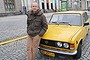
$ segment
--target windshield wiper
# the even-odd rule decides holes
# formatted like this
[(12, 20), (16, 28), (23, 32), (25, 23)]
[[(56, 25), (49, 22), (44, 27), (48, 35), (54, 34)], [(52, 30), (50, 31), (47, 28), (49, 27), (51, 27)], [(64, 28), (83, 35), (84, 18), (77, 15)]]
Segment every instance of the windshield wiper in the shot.
[(59, 25), (59, 23), (57, 22), (52, 22), (49, 24), (54, 24)]
[(51, 22), (54, 23), (58, 23), (56, 22)]
[(72, 25), (68, 22), (59, 22), (59, 25), (61, 23), (70, 25), (70, 26)]
[(65, 24), (67, 24), (71, 26), (73, 25), (69, 24), (69, 22), (50, 22), (58, 25), (62, 23)]

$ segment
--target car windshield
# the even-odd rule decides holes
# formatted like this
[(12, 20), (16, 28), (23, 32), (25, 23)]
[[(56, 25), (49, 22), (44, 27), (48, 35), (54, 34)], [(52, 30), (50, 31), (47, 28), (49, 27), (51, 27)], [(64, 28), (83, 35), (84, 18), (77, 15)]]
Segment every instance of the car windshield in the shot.
[(78, 25), (80, 26), (82, 24), (80, 16), (80, 14), (55, 14), (51, 17), (50, 24), (62, 24), (60, 23), (66, 24), (79, 26)]

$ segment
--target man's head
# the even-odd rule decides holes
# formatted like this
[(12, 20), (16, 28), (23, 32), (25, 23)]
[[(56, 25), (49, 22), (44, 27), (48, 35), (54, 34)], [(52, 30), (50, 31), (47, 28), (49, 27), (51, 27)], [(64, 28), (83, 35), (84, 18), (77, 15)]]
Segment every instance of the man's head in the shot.
[(39, 6), (37, 2), (33, 2), (31, 5), (31, 8), (34, 12), (38, 10), (39, 8)]

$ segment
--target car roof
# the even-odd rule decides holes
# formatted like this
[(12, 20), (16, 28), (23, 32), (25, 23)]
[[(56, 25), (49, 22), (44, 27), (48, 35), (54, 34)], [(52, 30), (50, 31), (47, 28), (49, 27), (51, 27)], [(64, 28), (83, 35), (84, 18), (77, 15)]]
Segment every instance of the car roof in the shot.
[(81, 14), (85, 13), (87, 11), (64, 11), (60, 12), (55, 12), (55, 14), (62, 13), (70, 13)]

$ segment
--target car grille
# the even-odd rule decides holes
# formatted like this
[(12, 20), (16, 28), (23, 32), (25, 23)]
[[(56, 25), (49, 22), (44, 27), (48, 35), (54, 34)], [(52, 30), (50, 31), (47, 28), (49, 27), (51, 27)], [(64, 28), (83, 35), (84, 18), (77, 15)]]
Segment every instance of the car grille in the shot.
[[(48, 46), (60, 48), (64, 48), (64, 47), (65, 46), (59, 47), (57, 46), (57, 42), (59, 41), (48, 40), (44, 39), (41, 39), (40, 44), (42, 44)], [(70, 46), (69, 48), (65, 48), (65, 49), (70, 49)], [(62, 44), (64, 43), (63, 41)]]
[(42, 39), (41, 38), (40, 44), (42, 44), (50, 46), (56, 47), (56, 45), (55, 41), (48, 40)]

